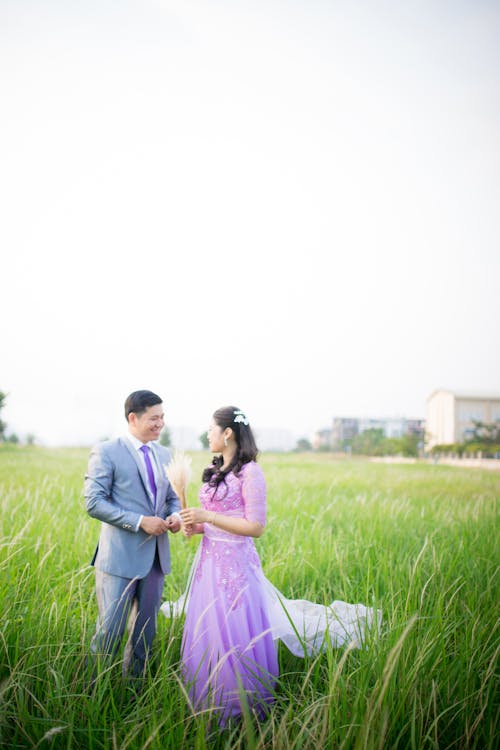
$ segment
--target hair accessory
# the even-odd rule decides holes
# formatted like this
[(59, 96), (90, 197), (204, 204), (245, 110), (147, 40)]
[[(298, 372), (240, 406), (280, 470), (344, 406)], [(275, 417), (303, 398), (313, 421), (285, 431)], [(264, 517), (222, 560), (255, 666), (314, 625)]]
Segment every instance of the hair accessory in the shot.
[(233, 423), (242, 423), (248, 426), (249, 422), (248, 418), (246, 416), (242, 410), (235, 410), (234, 413), (235, 417), (233, 421), (235, 422)]

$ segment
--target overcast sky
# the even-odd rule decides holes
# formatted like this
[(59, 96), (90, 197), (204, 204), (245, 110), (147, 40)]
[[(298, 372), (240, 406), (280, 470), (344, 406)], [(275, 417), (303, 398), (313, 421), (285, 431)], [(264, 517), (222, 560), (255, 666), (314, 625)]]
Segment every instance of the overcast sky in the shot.
[(332, 416), (425, 416), (425, 399), (437, 387), (500, 392), (500, 3), (481, 0), (419, 1), (221, 0), (0, 0), (0, 78), (1, 324), (0, 389), (9, 393), (4, 419), (21, 435), (31, 431), (47, 444), (87, 443), (123, 430), (122, 404), (129, 391), (148, 387), (164, 397), (167, 423), (204, 430), (215, 407), (232, 402), (245, 409), (254, 426), (284, 428), (303, 436), (329, 425)]

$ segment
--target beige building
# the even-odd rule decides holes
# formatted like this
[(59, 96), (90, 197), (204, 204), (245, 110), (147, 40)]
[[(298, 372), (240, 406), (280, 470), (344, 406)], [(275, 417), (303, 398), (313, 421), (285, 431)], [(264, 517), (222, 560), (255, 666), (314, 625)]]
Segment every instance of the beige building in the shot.
[(435, 445), (450, 444), (460, 442), (470, 436), (474, 427), (474, 421), (489, 423), (500, 421), (500, 396), (483, 396), (459, 393), (445, 390), (435, 390), (427, 400), (426, 429), (426, 448), (430, 449)]

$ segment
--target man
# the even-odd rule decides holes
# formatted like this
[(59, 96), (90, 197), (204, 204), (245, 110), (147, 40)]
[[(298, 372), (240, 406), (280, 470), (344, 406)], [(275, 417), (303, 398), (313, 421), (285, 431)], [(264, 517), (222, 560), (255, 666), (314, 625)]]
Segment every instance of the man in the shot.
[(164, 414), (161, 398), (150, 391), (142, 390), (131, 393), (125, 403), (125, 416), (128, 423), (128, 433), (123, 437), (98, 444), (91, 452), (85, 482), (85, 496), (87, 513), (102, 522), (99, 541), (92, 563), (96, 569), (96, 591), (99, 614), (95, 633), (91, 643), (91, 653), (111, 657), (118, 651), (133, 599), (137, 606), (137, 617), (133, 626), (131, 668), (133, 675), (138, 678), (143, 673), (155, 634), (157, 617), (164, 584), (164, 576), (170, 572), (170, 553), (167, 531), (177, 533), (181, 527), (180, 503), (166, 476), (164, 466), (170, 459), (169, 451), (156, 443), (164, 424)]

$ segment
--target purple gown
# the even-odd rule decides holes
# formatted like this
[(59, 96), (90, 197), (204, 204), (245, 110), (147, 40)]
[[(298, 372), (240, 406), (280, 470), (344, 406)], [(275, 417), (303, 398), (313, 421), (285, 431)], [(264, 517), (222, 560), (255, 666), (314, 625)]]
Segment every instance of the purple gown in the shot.
[[(268, 616), (264, 578), (253, 538), (228, 533), (206, 522), (203, 536), (192, 571), (182, 645), (183, 675), (195, 710), (214, 709), (222, 726), (229, 717), (242, 714), (242, 702), (262, 715), (266, 705), (271, 702), (278, 673), (277, 654)], [(232, 472), (216, 488), (207, 483), (201, 485), (200, 500), (203, 508), (236, 518), (243, 518), (266, 525), (266, 486), (261, 468), (254, 461), (243, 465), (238, 477)]]
[[(203, 538), (195, 556), (186, 591), (176, 602), (163, 602), (161, 610), (166, 617), (186, 616), (182, 646), (183, 672), (193, 709), (197, 711), (213, 710), (222, 726), (229, 717), (241, 714), (243, 701), (260, 715), (271, 701), (278, 674), (276, 644), (280, 639), (295, 656), (314, 655), (331, 648), (348, 647), (362, 648), (370, 634), (379, 632), (382, 616), (381, 611), (361, 604), (352, 604), (337, 600), (328, 605), (299, 599), (289, 600), (264, 576), (253, 538), (234, 535), (205, 522)], [(237, 477), (231, 472), (217, 488), (204, 483), (200, 491), (201, 504), (206, 510), (266, 524), (266, 487), (262, 470), (254, 461), (244, 465)]]

